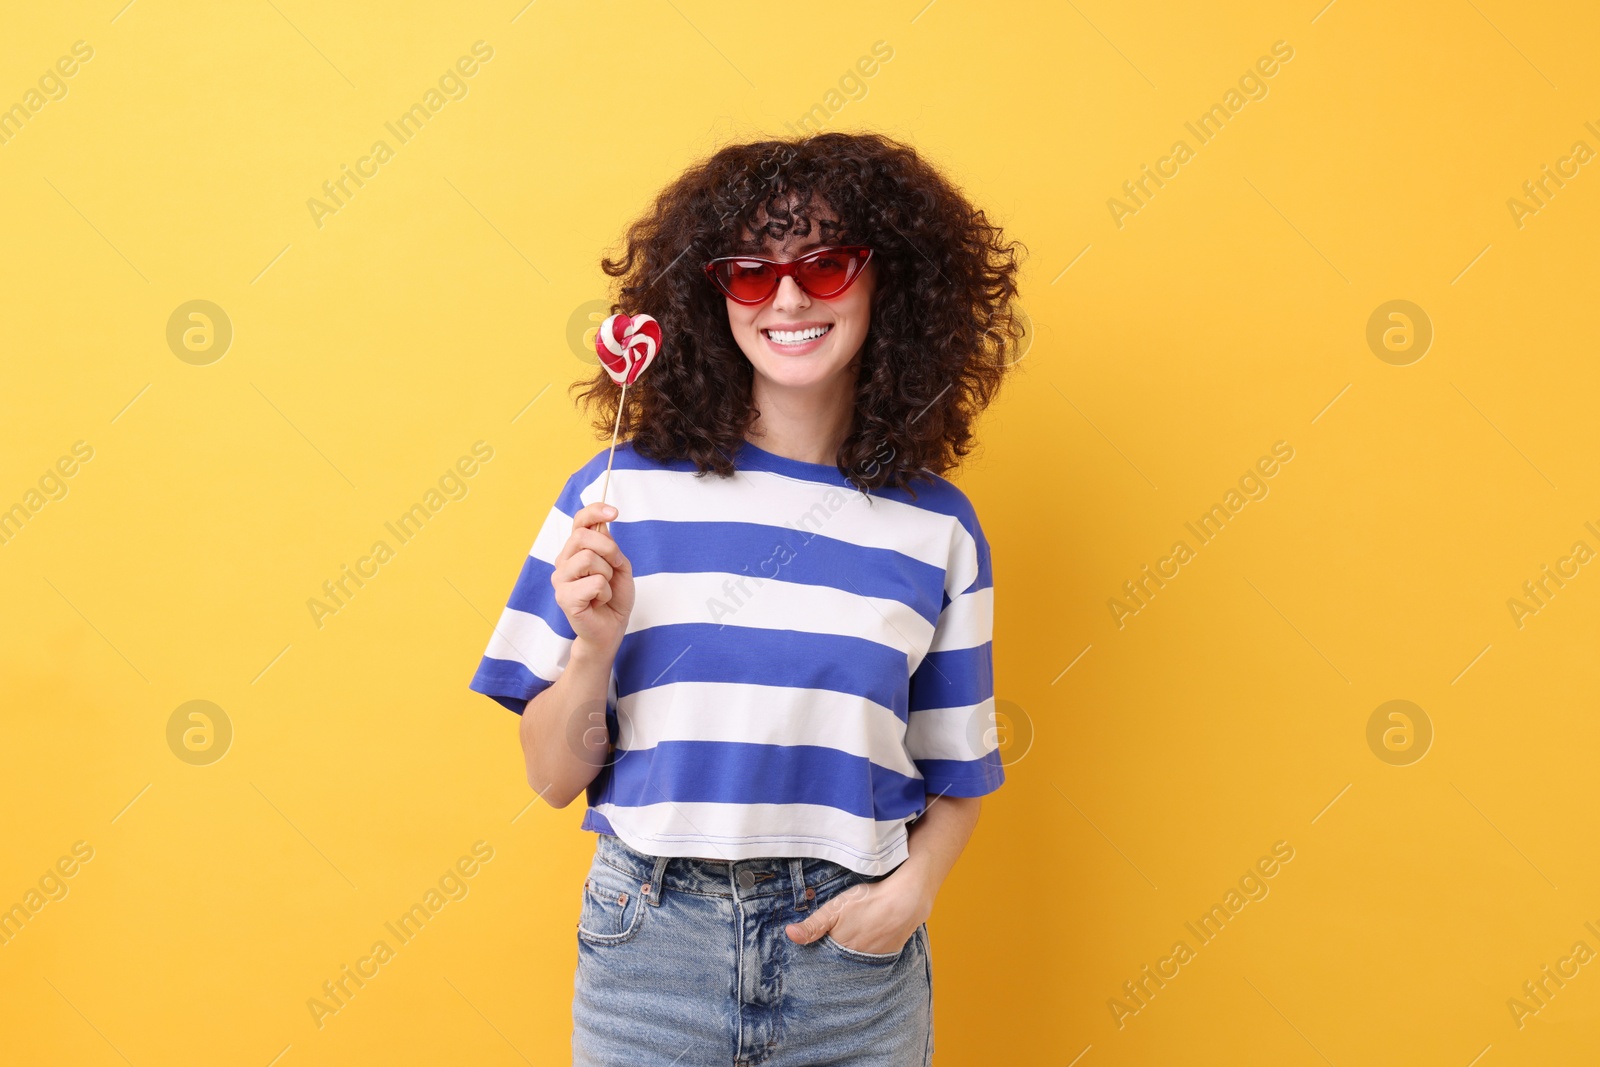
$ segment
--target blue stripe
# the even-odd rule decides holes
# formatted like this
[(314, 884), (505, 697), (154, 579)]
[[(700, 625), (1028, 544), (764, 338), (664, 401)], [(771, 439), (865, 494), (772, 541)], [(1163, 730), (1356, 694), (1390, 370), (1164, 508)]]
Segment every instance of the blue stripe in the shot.
[(551, 580), (554, 570), (553, 565), (545, 562), (530, 554), (525, 559), (508, 601), (508, 607), (540, 617), (558, 635), (568, 640), (576, 640), (576, 634), (556, 600)]
[(975, 760), (967, 761), (940, 759), (919, 759), (913, 761), (925, 779), (927, 793), (961, 797), (982, 796), (999, 788), (1006, 779), (999, 751), (994, 750)]
[(471, 690), (490, 696), (511, 710), (521, 714), (527, 702), (554, 683), (536, 676), (524, 665), (516, 661), (502, 660), (484, 656), (469, 686)]
[[(943, 597), (943, 569), (893, 550), (863, 546), (814, 533), (757, 523), (648, 520), (626, 522), (618, 521), (611, 525), (614, 539), (633, 565), (635, 577), (661, 573), (725, 572), (731, 575), (748, 575), (752, 580), (722, 599), (731, 610), (743, 598), (759, 594), (757, 579), (828, 587), (860, 595), (904, 602), (931, 624), (936, 623), (941, 606), (933, 602), (929, 591), (937, 589)], [(544, 576), (544, 587), (549, 590), (548, 566)]]
[(588, 807), (581, 823), (579, 829), (616, 835), (616, 831), (606, 817), (593, 806), (599, 802), (597, 790), (591, 789), (588, 793)]
[(914, 500), (907, 489), (888, 488), (875, 491), (873, 495), (895, 500), (928, 511), (956, 518), (974, 541), (977, 549), (978, 572), (974, 580), (963, 592), (988, 588), (993, 584), (990, 549), (977, 517), (975, 507), (959, 488), (942, 477), (929, 475), (915, 483), (917, 494)]
[(910, 679), (908, 705), (910, 711), (975, 705), (994, 695), (992, 640), (976, 647), (927, 653)]
[(808, 804), (829, 806), (867, 819), (900, 820), (924, 808), (926, 802), (923, 782), (871, 763), (867, 758), (825, 747), (803, 745), (787, 746), (721, 741), (667, 741), (647, 749), (618, 751), (616, 761), (600, 773), (606, 776), (599, 802), (634, 808), (659, 803)]
[(907, 716), (906, 653), (862, 638), (809, 632), (695, 623), (660, 625), (626, 635), (615, 659), (618, 698), (673, 682), (721, 682), (823, 690), (862, 696), (893, 710), (903, 722)]

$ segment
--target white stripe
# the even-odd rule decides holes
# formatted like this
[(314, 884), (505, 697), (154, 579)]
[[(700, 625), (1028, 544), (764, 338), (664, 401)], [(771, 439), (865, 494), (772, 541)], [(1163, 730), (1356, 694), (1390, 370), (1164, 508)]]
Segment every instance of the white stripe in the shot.
[(916, 710), (910, 713), (903, 745), (914, 759), (944, 759), (962, 761), (977, 760), (998, 748), (998, 732), (995, 717), (995, 699), (989, 696), (981, 703), (964, 707)]
[(761, 579), (745, 575), (711, 571), (688, 573), (664, 572), (635, 578), (635, 603), (626, 628), (629, 633), (669, 624), (708, 623), (733, 627), (788, 630), (861, 638), (903, 652), (908, 656), (908, 677), (933, 637), (934, 626), (906, 604), (898, 600), (866, 596), (830, 587), (785, 581), (781, 578)]
[(530, 555), (548, 564), (553, 565), (557, 556), (572, 532), (573, 516), (569, 516), (553, 505), (545, 518), (530, 550)]
[(939, 652), (979, 647), (993, 638), (993, 586), (958, 596), (945, 607), (928, 651)]
[(966, 591), (978, 577), (979, 567), (977, 544), (973, 537), (958, 520), (950, 518), (951, 525), (949, 555), (944, 565), (946, 571), (945, 582), (946, 595), (953, 600)]
[(490, 658), (519, 662), (541, 679), (553, 682), (566, 667), (574, 641), (552, 630), (542, 617), (507, 606), (503, 612), (488, 645), (485, 655)]
[(906, 726), (891, 709), (856, 695), (814, 689), (741, 683), (679, 682), (654, 687), (621, 698), (618, 714), (619, 727), (618, 750), (644, 750), (666, 741), (723, 741), (790, 746), (801, 745), (825, 747), (873, 760), (878, 765), (911, 778), (922, 777), (905, 748)]
[[(606, 802), (595, 806), (628, 845), (645, 854), (734, 859), (774, 856), (824, 858), (868, 874), (885, 874), (909, 856), (903, 820), (879, 822), (824, 805), (788, 804), (757, 804), (741, 805), (710, 802), (663, 803), (627, 808)], [(761, 827), (797, 827), (792, 834), (761, 833)]]

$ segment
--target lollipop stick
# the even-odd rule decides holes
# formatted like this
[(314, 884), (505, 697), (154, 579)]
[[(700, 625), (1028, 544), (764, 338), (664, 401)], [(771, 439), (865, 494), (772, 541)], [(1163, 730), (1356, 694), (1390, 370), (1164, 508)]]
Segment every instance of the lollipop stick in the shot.
[(622, 393), (619, 399), (616, 422), (614, 425), (613, 436), (608, 457), (608, 464), (604, 481), (601, 500), (602, 504), (606, 502), (612, 465), (620, 423), (620, 419), (625, 399), (627, 385), (625, 381), (622, 386)]
[[(655, 319), (645, 314), (630, 316), (618, 313), (612, 315), (603, 322), (596, 336), (596, 350), (604, 370), (621, 388), (600, 503), (605, 505), (628, 384), (639, 376), (655, 357), (662, 340), (661, 327)], [(609, 524), (601, 523), (597, 527), (604, 528)]]

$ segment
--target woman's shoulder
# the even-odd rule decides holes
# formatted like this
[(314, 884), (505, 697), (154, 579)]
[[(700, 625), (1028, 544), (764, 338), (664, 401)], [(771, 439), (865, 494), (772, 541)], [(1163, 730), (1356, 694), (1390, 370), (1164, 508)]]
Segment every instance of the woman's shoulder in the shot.
[(924, 467), (913, 481), (917, 496), (913, 502), (906, 490), (894, 490), (905, 502), (940, 516), (948, 534), (947, 597), (966, 591), (980, 590), (992, 586), (991, 550), (973, 502), (961, 488), (948, 479)]
[(880, 495), (888, 495), (904, 503), (955, 518), (970, 531), (976, 531), (979, 525), (976, 507), (968, 496), (956, 483), (924, 467), (912, 481), (910, 488), (880, 491)]
[(577, 470), (572, 475), (570, 481), (581, 486), (603, 476), (609, 464), (612, 470), (694, 470), (694, 465), (689, 460), (659, 460), (645, 455), (636, 449), (632, 440), (618, 440), (614, 456), (609, 442), (602, 446)]

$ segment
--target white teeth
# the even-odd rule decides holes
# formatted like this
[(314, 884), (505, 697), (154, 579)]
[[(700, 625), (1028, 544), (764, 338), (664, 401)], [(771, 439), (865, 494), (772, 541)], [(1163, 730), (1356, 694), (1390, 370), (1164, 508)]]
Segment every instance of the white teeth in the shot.
[(767, 336), (774, 342), (782, 344), (801, 344), (820, 337), (830, 330), (832, 326), (822, 326), (800, 331), (784, 331), (766, 330)]

